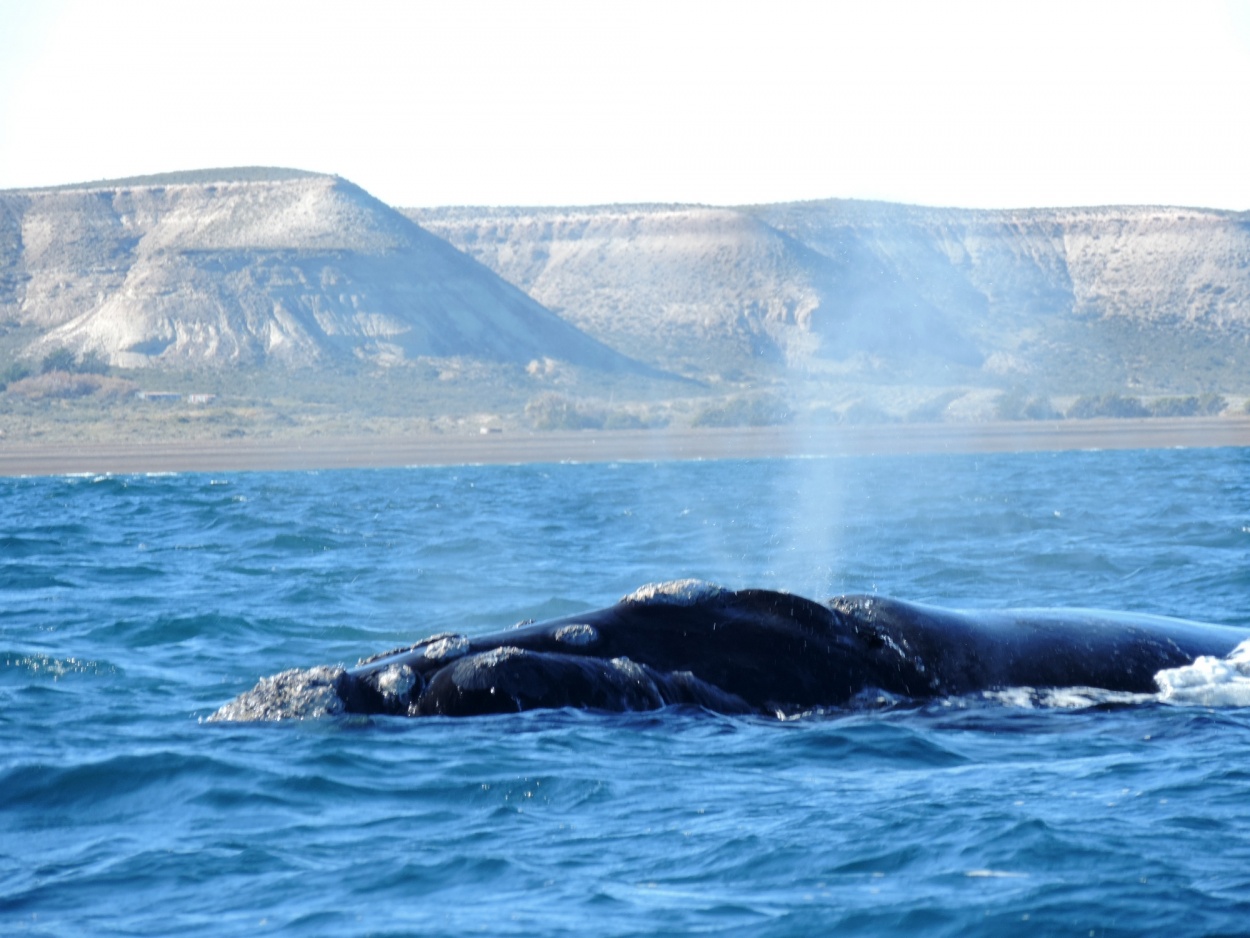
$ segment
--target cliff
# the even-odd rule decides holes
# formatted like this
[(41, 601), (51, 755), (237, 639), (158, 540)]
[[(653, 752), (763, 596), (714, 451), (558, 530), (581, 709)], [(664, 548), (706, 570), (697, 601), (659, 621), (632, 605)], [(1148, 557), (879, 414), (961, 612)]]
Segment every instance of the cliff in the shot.
[(575, 329), (510, 284), (351, 183), (336, 177), (293, 171), (252, 169), (209, 171), (0, 194), (0, 319), (38, 332), (27, 354), (63, 346), (122, 367), (260, 364), (304, 365), (347, 358), (389, 362), (423, 356), (463, 356), (522, 363), (545, 356), (595, 368), (629, 369), (633, 363)]
[(877, 381), (904, 374), (934, 382), (1028, 383), (1060, 392), (1129, 386), (1157, 389), (1212, 389), (1238, 382), (1250, 366), (1250, 215), (1209, 210), (1150, 207), (976, 211), (834, 200), (734, 208), (651, 206), (580, 209), (447, 209), (404, 211), (589, 333), (660, 365), (697, 373), (700, 363), (782, 361), (802, 372)]
[(530, 365), (537, 381), (558, 372), (552, 361), (645, 377), (659, 369), (741, 388), (771, 382), (982, 389), (1026, 389), (1059, 395), (1136, 389), (1143, 393), (1244, 392), (1250, 370), (1250, 215), (1212, 210), (1152, 207), (970, 211), (839, 200), (725, 208), (683, 205), (534, 208), (391, 209), (343, 178), (289, 170), (246, 167), (0, 193), (0, 352), (33, 360), (61, 347), (129, 369), (366, 363), (382, 366), (433, 356)]

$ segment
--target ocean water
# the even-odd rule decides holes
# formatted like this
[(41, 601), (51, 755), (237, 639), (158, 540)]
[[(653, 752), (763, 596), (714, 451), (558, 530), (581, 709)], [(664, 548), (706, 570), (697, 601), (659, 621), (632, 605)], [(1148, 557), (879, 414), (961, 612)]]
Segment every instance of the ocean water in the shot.
[(998, 694), (779, 722), (678, 710), (626, 715), (562, 711), (467, 719), (348, 718), (263, 724), (206, 724), (203, 718), (264, 675), (291, 668), (345, 662), (439, 631), (479, 632), (609, 604), (643, 583), (688, 577), (794, 591), (816, 599), (859, 590), (954, 606), (1097, 606), (1250, 626), (1250, 449), (473, 467), (334, 472), (0, 479), (0, 933), (48, 935), (738, 934), (742, 935), (1250, 935), (1250, 710), (1164, 704), (1045, 706), (1028, 694)]

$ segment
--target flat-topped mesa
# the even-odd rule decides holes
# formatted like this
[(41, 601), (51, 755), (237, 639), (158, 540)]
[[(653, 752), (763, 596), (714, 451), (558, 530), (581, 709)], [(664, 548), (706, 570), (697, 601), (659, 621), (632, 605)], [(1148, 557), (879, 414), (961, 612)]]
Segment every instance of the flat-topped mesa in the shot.
[(567, 208), (454, 208), (394, 210), (338, 176), (255, 167), (187, 172), (0, 193), (0, 322), (37, 331), (20, 353), (33, 361), (60, 347), (122, 366), (191, 367), (264, 363), (307, 365), (347, 358), (382, 365), (414, 358), (454, 356), (524, 365), (553, 359), (593, 369), (656, 375), (657, 369), (727, 388), (764, 387), (761, 380), (815, 379), (843, 390), (838, 407), (884, 386), (970, 394), (973, 412), (989, 416), (979, 395), (1015, 387), (1066, 396), (1139, 388), (1144, 394), (1242, 393), (1250, 355), (1250, 226), (1244, 213), (1164, 207), (962, 210), (836, 200), (753, 206), (646, 205)]
[(197, 172), (0, 193), (0, 315), (43, 330), (30, 353), (62, 347), (126, 367), (249, 364), (267, 361), (298, 365), (342, 357), (406, 358), (459, 355), (522, 364), (546, 356), (593, 368), (628, 370), (637, 365), (587, 336), (440, 239), (342, 178), (296, 171), (253, 170)]
[(640, 357), (690, 374), (784, 365), (807, 359), (819, 344), (812, 331), (812, 317), (822, 304), (824, 259), (757, 219), (732, 209), (697, 206), (606, 206), (591, 208), (514, 209), (509, 208), (404, 210), (408, 215), (504, 277), (589, 334)]
[[(576, 208), (435, 208), (403, 211), (591, 334), (662, 366), (703, 373), (785, 364), (821, 373), (876, 382), (901, 367), (944, 384), (1015, 381), (1051, 384), (1053, 393), (1087, 393), (1091, 376), (1106, 389), (1138, 384), (1169, 390), (1239, 379), (1250, 329), (1250, 226), (1245, 213), (1168, 207), (972, 210), (826, 200), (733, 208), (671, 205)], [(1214, 377), (1204, 341), (1225, 336), (1237, 339), (1220, 345), (1224, 356), (1239, 356)]]

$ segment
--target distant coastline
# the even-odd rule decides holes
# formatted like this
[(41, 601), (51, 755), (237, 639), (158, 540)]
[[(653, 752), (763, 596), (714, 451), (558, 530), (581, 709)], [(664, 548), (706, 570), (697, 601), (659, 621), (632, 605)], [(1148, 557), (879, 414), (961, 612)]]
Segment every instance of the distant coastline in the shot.
[(880, 455), (1170, 448), (1250, 447), (1250, 416), (1204, 418), (1035, 421), (971, 423), (918, 423), (844, 427), (773, 426), (769, 427), (457, 434), (432, 434), (188, 441), (58, 443), (0, 442), (0, 476), (306, 470), (481, 464)]
[(664, 205), (396, 208), (335, 175), (267, 167), (205, 169), (0, 193), (0, 215), (14, 234), (0, 252), (0, 445), (176, 440), (456, 434), (481, 426), (513, 433), (748, 426), (1052, 420), (1245, 414), (1250, 386), (1250, 228), (1240, 212), (1164, 206), (966, 210), (834, 199), (746, 206)]

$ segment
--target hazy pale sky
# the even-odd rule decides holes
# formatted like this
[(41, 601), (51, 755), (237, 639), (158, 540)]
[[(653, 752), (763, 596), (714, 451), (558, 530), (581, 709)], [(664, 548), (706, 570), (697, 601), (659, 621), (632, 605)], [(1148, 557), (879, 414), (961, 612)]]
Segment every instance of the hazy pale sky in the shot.
[(392, 204), (575, 204), (670, 201), (727, 204), (839, 197), (978, 207), (1144, 203), (1250, 209), (1250, 0), (1185, 0), (1181, 2), (821, 2), (557, 2), (319, 2), (315, 0), (93, 0), (0, 0), (0, 189), (208, 167), (273, 164), (340, 174)]

